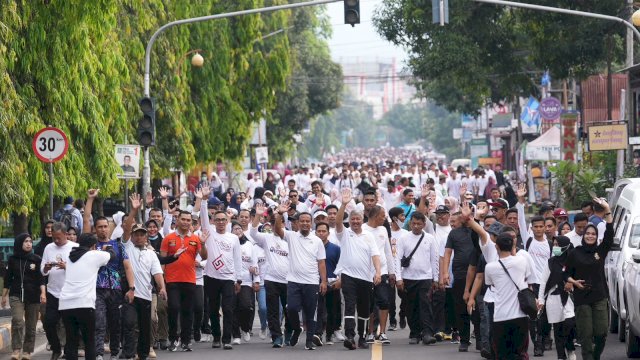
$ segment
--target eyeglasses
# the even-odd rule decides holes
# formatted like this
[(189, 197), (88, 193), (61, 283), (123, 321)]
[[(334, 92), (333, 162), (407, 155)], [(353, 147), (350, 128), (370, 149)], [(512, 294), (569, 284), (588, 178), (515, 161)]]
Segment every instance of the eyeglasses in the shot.
[(290, 197), (288, 198), (294, 198), (298, 196), (299, 195), (293, 194), (288, 196)]
[(227, 221), (227, 218), (215, 218), (214, 221), (219, 222), (223, 222)]

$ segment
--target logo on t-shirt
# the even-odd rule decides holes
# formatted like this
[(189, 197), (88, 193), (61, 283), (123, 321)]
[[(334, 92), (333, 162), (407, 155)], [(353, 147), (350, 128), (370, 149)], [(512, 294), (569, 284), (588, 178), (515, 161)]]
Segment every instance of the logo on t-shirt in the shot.
[(215, 270), (220, 270), (225, 265), (221, 255), (212, 261), (212, 265), (213, 265)]
[(189, 244), (191, 246), (197, 246), (197, 243), (194, 241), (190, 241)]
[(168, 244), (168, 246), (173, 247), (177, 246), (176, 245), (176, 241), (169, 241)]

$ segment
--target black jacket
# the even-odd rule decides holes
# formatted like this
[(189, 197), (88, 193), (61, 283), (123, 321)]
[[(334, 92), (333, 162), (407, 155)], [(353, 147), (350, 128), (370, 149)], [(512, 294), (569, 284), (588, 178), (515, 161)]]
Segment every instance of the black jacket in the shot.
[(20, 298), (22, 302), (29, 304), (40, 303), (40, 286), (44, 284), (44, 279), (40, 271), (41, 258), (37, 255), (31, 254), (25, 257), (15, 256), (11, 256), (8, 261), (8, 268), (4, 280), (4, 287), (9, 289), (9, 296)]

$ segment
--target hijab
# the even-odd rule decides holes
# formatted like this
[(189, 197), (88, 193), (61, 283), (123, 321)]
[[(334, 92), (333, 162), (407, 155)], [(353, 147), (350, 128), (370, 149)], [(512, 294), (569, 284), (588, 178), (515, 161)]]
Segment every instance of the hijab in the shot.
[(585, 240), (585, 236), (589, 228), (593, 228), (596, 234), (596, 239), (598, 235), (598, 231), (597, 226), (594, 225), (590, 223), (585, 227), (584, 232), (582, 238), (581, 245), (582, 243), (581, 250), (584, 252), (588, 254), (592, 254), (596, 252), (598, 245), (597, 241), (592, 244), (587, 244)]
[(561, 290), (560, 293), (562, 304), (565, 305), (568, 299), (568, 293), (564, 289), (564, 278), (563, 274), (565, 266), (569, 253), (574, 250), (570, 239), (568, 237), (560, 235), (555, 238), (558, 245), (563, 249), (563, 253), (559, 256), (552, 256), (549, 260), (550, 275), (545, 287), (544, 292), (545, 296), (548, 295), (550, 290), (555, 286), (556, 286)]
[(125, 214), (121, 211), (116, 212), (112, 217), (116, 226), (115, 227), (112, 233), (110, 238), (112, 239), (116, 239), (121, 238), (123, 234), (122, 221), (123, 218)]
[(15, 239), (13, 249), (13, 256), (17, 258), (25, 260), (32, 252), (25, 252), (23, 249), (23, 245), (26, 239), (31, 237), (32, 236), (28, 233), (20, 233)]

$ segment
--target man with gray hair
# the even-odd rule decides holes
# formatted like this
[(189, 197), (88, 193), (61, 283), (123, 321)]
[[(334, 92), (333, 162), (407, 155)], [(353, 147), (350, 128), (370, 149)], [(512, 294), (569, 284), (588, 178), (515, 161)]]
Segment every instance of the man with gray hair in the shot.
[[(373, 285), (378, 285), (381, 281), (380, 253), (372, 234), (362, 229), (364, 214), (359, 211), (352, 211), (349, 216), (350, 229), (345, 229), (344, 224), (338, 220), (336, 226), (336, 234), (341, 250), (341, 256), (335, 272), (338, 277), (338, 282), (343, 291), (344, 303), (345, 335), (344, 346), (351, 350), (356, 350), (355, 335), (356, 322), (355, 320), (356, 306), (358, 314), (358, 332), (359, 336), (358, 347), (364, 349), (369, 348), (364, 335), (367, 330), (366, 323), (369, 319), (370, 311), (370, 303)], [(352, 200), (352, 193), (350, 189), (342, 189), (342, 202), (337, 215), (337, 219), (343, 218), (347, 204)]]

